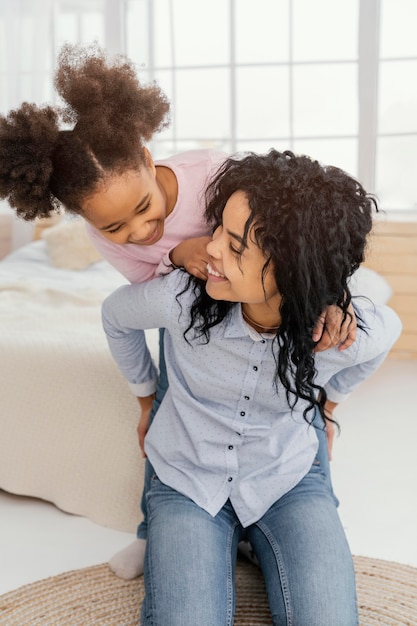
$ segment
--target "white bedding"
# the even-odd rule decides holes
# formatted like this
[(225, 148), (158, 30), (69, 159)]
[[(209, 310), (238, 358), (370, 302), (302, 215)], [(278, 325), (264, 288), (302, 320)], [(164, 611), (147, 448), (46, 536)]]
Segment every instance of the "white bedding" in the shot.
[(126, 282), (122, 275), (104, 260), (93, 264), (83, 270), (71, 270), (54, 267), (50, 261), (44, 241), (37, 241), (18, 249), (10, 254), (0, 262), (0, 289), (4, 290), (8, 286), (13, 288), (25, 290), (29, 289), (33, 291), (43, 289), (55, 291), (62, 294), (65, 299), (72, 297), (79, 301), (96, 302), (115, 289)]
[[(143, 463), (137, 443), (136, 428), (139, 415), (138, 405), (119, 372), (110, 354), (101, 324), (101, 303), (105, 296), (126, 280), (103, 260), (83, 270), (57, 269), (50, 264), (44, 241), (39, 241), (19, 249), (0, 262), (0, 488), (14, 493), (41, 498), (53, 502), (63, 510), (88, 517), (97, 523), (120, 530), (134, 532), (140, 518), (139, 505), (142, 486)], [(148, 344), (156, 360), (158, 347), (157, 331), (147, 331)]]
[(19, 249), (0, 262), (0, 326), (27, 334), (44, 332), (49, 333), (54, 330), (63, 334), (75, 334), (89, 332), (98, 335), (102, 335), (100, 308), (103, 298), (126, 281), (114, 268), (104, 261), (93, 264), (83, 270), (69, 270), (56, 268), (51, 264), (43, 241), (38, 241)]

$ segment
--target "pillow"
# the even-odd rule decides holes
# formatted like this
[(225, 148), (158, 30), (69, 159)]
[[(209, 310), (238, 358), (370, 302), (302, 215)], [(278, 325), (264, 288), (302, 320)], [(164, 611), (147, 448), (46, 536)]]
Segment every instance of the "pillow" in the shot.
[[(382, 276), (373, 270), (362, 266), (352, 275), (350, 282), (350, 288), (353, 296), (363, 296), (369, 298), (373, 304), (386, 304), (393, 295), (393, 290), (387, 280)], [(366, 306), (367, 301), (365, 300), (361, 302), (362, 306)]]
[(84, 220), (80, 219), (65, 220), (43, 231), (41, 237), (46, 243), (46, 248), (52, 263), (55, 267), (66, 269), (79, 270), (83, 269), (96, 262), (103, 259), (91, 242), (87, 233)]

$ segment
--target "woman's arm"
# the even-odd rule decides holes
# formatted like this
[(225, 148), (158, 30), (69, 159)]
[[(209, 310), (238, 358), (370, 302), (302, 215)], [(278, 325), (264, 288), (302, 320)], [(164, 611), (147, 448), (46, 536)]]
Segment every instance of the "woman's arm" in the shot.
[(155, 393), (145, 397), (138, 397), (137, 399), (141, 409), (141, 416), (138, 425), (137, 430), (139, 445), (142, 452), (143, 457), (146, 457), (144, 446), (145, 437), (148, 431), (149, 427), (150, 415), (156, 394)]
[(330, 420), (325, 420), (325, 427), (327, 438), (328, 452), (330, 462), (332, 459), (332, 454), (334, 438), (335, 430), (335, 426), (333, 421), (329, 421), (334, 419), (333, 415), (334, 411), (339, 404), (328, 400), (327, 400), (324, 406), (324, 410), (325, 414)]

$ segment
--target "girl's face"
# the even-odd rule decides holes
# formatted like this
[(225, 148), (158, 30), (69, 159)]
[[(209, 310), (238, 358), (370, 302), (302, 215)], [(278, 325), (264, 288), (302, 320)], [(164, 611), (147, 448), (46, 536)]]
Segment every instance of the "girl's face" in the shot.
[(271, 264), (262, 278), (262, 273), (266, 260), (264, 254), (255, 242), (253, 234), (253, 227), (250, 228), (242, 253), (240, 251), (243, 241), (245, 225), (250, 215), (249, 205), (245, 193), (237, 190), (229, 199), (223, 211), (222, 224), (214, 231), (213, 240), (206, 246), (209, 257), (208, 269), (207, 292), (213, 299), (243, 303), (244, 313), (261, 324), (263, 320), (272, 326), (272, 322), (280, 323), (278, 311), (281, 298), (273, 274), (273, 269)]
[(148, 164), (137, 170), (131, 170), (121, 174), (116, 174), (105, 181), (97, 191), (86, 198), (82, 205), (83, 215), (86, 220), (99, 231), (107, 239), (117, 244), (123, 244), (130, 243), (143, 246), (151, 246), (162, 238), (164, 231), (164, 221), (167, 216), (167, 203), (165, 194), (156, 179), (156, 168), (149, 157)]

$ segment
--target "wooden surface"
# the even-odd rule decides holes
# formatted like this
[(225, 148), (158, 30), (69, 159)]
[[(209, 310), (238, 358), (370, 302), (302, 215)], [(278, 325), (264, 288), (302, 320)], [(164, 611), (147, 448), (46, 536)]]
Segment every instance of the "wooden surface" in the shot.
[(12, 224), (13, 218), (12, 214), (5, 211), (0, 212), (0, 259), (4, 258), (11, 251), (12, 235)]
[(371, 238), (365, 265), (384, 276), (392, 288), (394, 293), (388, 304), (397, 312), (403, 322), (403, 332), (391, 351), (391, 356), (398, 358), (417, 358), (417, 221), (392, 221), (385, 219), (380, 219), (375, 223), (373, 236)]

